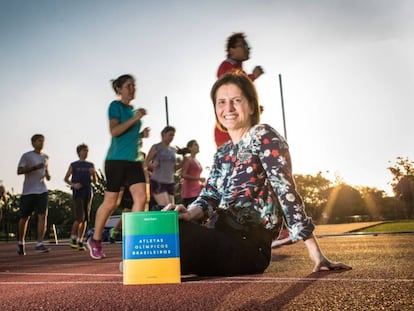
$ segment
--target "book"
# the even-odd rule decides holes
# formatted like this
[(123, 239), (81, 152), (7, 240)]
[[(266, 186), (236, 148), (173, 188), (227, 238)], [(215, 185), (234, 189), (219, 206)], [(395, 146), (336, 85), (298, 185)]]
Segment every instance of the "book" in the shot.
[(122, 214), (123, 226), (123, 285), (144, 284), (181, 283), (181, 281), (178, 212), (174, 211), (150, 211), (148, 212), (131, 212)]

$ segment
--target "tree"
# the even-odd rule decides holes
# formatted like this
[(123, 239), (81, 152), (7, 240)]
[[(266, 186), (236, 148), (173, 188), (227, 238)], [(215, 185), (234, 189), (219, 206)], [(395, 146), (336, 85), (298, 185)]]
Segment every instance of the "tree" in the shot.
[(357, 190), (359, 191), (366, 206), (366, 210), (372, 220), (377, 220), (384, 219), (384, 212), (386, 208), (385, 203), (385, 199), (386, 195), (385, 191), (370, 187), (358, 187)]
[(360, 192), (354, 188), (348, 185), (344, 184), (340, 184), (330, 189), (329, 199), (324, 210), (324, 212), (331, 223), (336, 223), (352, 221), (350, 217), (358, 217), (353, 221), (359, 221), (363, 215), (367, 215), (366, 205), (362, 197)]
[[(58, 190), (48, 190), (48, 216), (47, 220), (48, 226), (45, 238), (47, 239), (52, 225), (55, 224), (60, 234), (59, 238), (64, 237), (70, 232), (70, 226), (73, 221), (72, 204), (72, 199), (71, 194)], [(2, 229), (7, 239), (13, 236), (17, 236), (17, 227), (19, 218), (20, 194), (7, 193), (9, 198), (6, 207), (5, 205), (4, 215), (2, 223)], [(37, 227), (37, 217), (31, 217), (28, 226), (27, 234), (26, 238), (29, 240), (36, 237)]]
[(328, 193), (331, 183), (329, 180), (322, 176), (322, 172), (318, 172), (316, 176), (308, 175), (301, 175), (299, 174), (295, 175), (295, 179), (297, 187), (297, 189), (303, 200), (305, 205), (306, 213), (316, 221), (321, 221), (323, 209), (327, 202), (328, 198)]
[(393, 176), (391, 184), (393, 190), (396, 197), (400, 199), (402, 203), (402, 208), (406, 218), (414, 218), (414, 161), (410, 161), (407, 157), (400, 157), (395, 158), (397, 159), (393, 166), (387, 167)]
[(17, 229), (18, 211), (19, 207), (20, 195), (16, 195), (7, 191), (7, 196), (8, 198), (7, 202), (3, 206), (3, 216), (1, 222), (0, 230), (3, 234), (6, 240), (8, 240), (16, 235)]
[[(48, 238), (53, 224), (55, 225), (58, 232), (58, 239), (69, 237), (72, 224), (74, 220), (72, 208), (73, 204), (72, 194), (70, 193), (58, 190), (48, 190), (48, 196), (49, 200), (48, 205), (48, 216), (47, 220), (48, 226), (45, 238)], [(20, 194), (13, 194), (8, 191), (8, 200), (3, 209), (3, 217), (0, 223), (0, 232), (3, 232), (6, 239), (16, 235), (17, 231), (17, 225), (19, 217)], [(105, 177), (101, 171), (98, 171), (98, 183), (93, 186), (94, 197), (91, 209), (91, 215), (90, 219), (91, 223), (88, 227), (93, 227), (95, 218), (96, 210), (102, 202), (106, 183)], [(37, 222), (37, 217), (31, 217), (28, 227), (27, 234), (27, 239), (35, 238)]]
[[(49, 202), (48, 205), (48, 217), (47, 221), (48, 225), (48, 229), (45, 237), (46, 239), (51, 232), (51, 227), (55, 224), (59, 238), (64, 238), (68, 237), (74, 220), (72, 208), (73, 204), (72, 195), (69, 193), (58, 190), (49, 190), (48, 193)], [(32, 217), (32, 220), (30, 226), (33, 232), (36, 232), (35, 226), (37, 222), (37, 217)]]

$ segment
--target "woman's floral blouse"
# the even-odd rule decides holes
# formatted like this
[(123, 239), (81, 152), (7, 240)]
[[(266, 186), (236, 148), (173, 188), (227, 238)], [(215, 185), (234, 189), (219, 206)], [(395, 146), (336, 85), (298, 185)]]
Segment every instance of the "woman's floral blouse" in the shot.
[(289, 229), (291, 240), (295, 241), (308, 237), (313, 232), (314, 226), (312, 220), (306, 215), (301, 197), (297, 192), (291, 169), (291, 162), (287, 143), (283, 137), (267, 124), (262, 124), (253, 126), (242, 138), (236, 146), (230, 141), (220, 147), (214, 157), (214, 163), (208, 179), (197, 200), (191, 204), (202, 208), (206, 216), (211, 216), (213, 211), (217, 209), (228, 210), (240, 224), (263, 224), (266, 229), (272, 230), (279, 229), (281, 222), (281, 216), (283, 216)]

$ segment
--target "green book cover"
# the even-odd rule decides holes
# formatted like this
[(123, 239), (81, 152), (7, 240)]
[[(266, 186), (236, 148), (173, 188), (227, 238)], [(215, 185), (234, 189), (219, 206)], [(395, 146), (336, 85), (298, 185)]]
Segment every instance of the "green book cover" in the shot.
[(181, 283), (179, 236), (178, 213), (174, 211), (154, 211), (152, 212), (139, 212), (123, 213), (122, 217), (123, 221), (123, 282), (125, 285), (132, 284), (148, 284), (171, 283)]

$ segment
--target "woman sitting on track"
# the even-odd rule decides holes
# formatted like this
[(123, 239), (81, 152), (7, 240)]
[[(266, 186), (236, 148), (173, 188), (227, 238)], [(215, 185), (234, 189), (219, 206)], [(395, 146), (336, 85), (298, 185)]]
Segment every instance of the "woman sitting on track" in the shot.
[[(313, 272), (325, 269), (351, 269), (348, 265), (338, 262), (333, 262), (324, 256), (313, 234), (314, 224), (305, 212), (302, 200), (296, 190), (292, 172), (288, 146), (284, 138), (268, 125), (259, 123), (259, 105), (255, 87), (247, 76), (240, 72), (226, 74), (216, 81), (211, 91), (216, 118), (221, 127), (229, 133), (231, 139), (219, 148), (215, 154), (214, 163), (207, 182), (197, 199), (187, 208), (182, 205), (170, 204), (163, 209), (179, 211), (181, 274), (196, 274), (200, 276), (218, 276), (262, 273), (269, 265), (271, 258), (271, 242), (278, 232), (284, 217), (292, 241), (303, 240), (314, 263)], [(204, 218), (208, 218), (215, 210), (219, 216), (213, 230), (195, 223)]]

